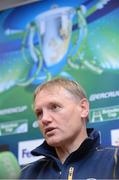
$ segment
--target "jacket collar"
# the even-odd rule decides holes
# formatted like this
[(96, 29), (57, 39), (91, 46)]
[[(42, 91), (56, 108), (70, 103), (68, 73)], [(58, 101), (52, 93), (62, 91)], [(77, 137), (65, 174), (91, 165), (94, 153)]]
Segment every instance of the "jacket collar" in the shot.
[[(78, 155), (80, 159), (83, 155), (84, 155), (89, 151), (93, 150), (100, 145), (100, 135), (98, 131), (93, 129), (94, 128), (88, 128), (87, 130), (88, 136), (88, 138), (86, 138), (78, 149), (72, 153), (71, 153), (69, 157), (72, 159), (71, 157), (73, 157), (75, 160), (74, 156), (76, 156), (77, 157)], [(55, 150), (54, 147), (49, 146), (45, 140), (42, 144), (33, 150), (31, 152), (32, 155), (37, 156), (44, 155), (42, 156), (48, 157), (53, 159), (57, 159), (58, 158)]]

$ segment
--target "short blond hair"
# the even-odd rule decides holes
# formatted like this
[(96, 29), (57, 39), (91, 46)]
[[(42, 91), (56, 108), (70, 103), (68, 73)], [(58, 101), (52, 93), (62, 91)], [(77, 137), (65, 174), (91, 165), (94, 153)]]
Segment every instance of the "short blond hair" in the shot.
[(37, 95), (41, 90), (48, 89), (54, 87), (62, 87), (72, 94), (75, 98), (79, 98), (80, 100), (84, 98), (88, 99), (87, 98), (86, 93), (82, 86), (78, 83), (75, 81), (60, 77), (59, 78), (55, 78), (51, 80), (39, 85), (36, 89), (34, 93), (34, 102)]

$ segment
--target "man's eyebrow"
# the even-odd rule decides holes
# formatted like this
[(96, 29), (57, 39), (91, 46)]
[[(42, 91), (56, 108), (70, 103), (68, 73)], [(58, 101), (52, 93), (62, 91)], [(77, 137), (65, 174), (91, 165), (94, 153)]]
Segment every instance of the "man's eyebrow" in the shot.
[[(51, 100), (47, 102), (46, 105), (46, 106), (54, 104), (60, 104), (62, 103), (57, 100)], [(39, 112), (39, 108), (40, 109), (42, 108), (38, 106), (33, 108), (35, 109), (33, 110), (37, 111), (38, 110)]]

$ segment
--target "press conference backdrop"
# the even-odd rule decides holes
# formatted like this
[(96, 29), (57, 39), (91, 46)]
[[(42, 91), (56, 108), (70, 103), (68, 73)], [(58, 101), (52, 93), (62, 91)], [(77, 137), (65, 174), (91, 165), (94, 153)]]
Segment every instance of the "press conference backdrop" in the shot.
[[(0, 11), (0, 144), (9, 144), (10, 150), (18, 156), (25, 157), (31, 157), (28, 148), (33, 140), (35, 146), (42, 142), (42, 136), (37, 125), (37, 120), (33, 112), (33, 92), (37, 85), (49, 80), (57, 76), (65, 77), (71, 79), (76, 80), (81, 83), (86, 90), (90, 103), (90, 121), (88, 125), (90, 127), (94, 127), (100, 130), (103, 145), (119, 145), (119, 69), (119, 1), (115, 0), (96, 1), (80, 0), (70, 0), (66, 1), (62, 0), (43, 0), (14, 8), (10, 8), (6, 10)], [(27, 141), (28, 143), (27, 148), (24, 148)], [(23, 165), (22, 159), (20, 161)]]

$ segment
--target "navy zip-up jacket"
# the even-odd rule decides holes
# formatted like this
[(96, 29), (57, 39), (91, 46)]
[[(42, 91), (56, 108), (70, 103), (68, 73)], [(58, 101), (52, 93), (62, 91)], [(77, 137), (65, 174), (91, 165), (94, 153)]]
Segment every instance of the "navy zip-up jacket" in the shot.
[(32, 151), (32, 155), (39, 156), (43, 155), (44, 157), (26, 166), (22, 171), (20, 179), (69, 179), (67, 180), (76, 179), (88, 179), (93, 178), (93, 180), (96, 179), (119, 179), (119, 149), (114, 147), (110, 147), (102, 148), (100, 145), (100, 138), (99, 134), (96, 130), (90, 129), (88, 129), (88, 133), (89, 137), (86, 139), (84, 141), (78, 149), (70, 154), (63, 164), (61, 162), (58, 158), (54, 148), (49, 146), (46, 142), (46, 141), (41, 145)]

